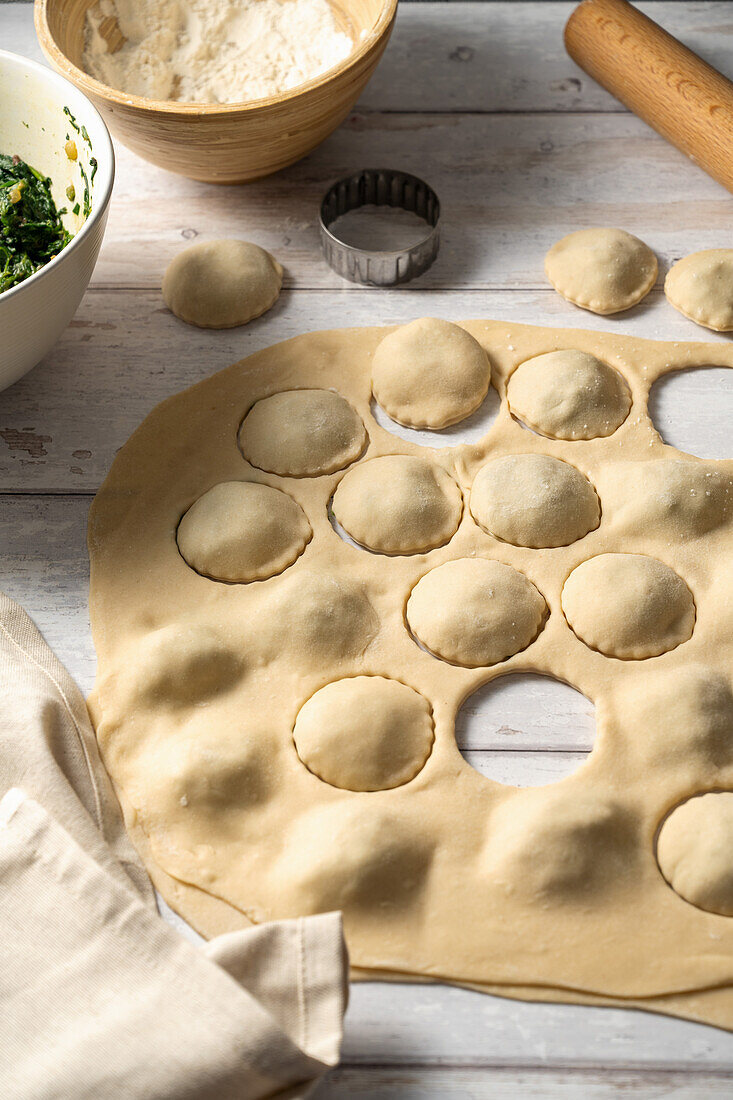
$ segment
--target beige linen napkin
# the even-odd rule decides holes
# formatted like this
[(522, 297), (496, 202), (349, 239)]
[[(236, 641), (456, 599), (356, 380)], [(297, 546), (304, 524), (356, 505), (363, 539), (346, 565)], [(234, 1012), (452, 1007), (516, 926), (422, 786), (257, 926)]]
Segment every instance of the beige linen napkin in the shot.
[(346, 959), (339, 914), (268, 924), (215, 938), (199, 951), (158, 917), (148, 879), (123, 830), (115, 797), (100, 761), (82, 696), (23, 611), (0, 593), (0, 796), (0, 956), (0, 1079), (3, 1097), (19, 1100), (222, 1100), (267, 1097), (306, 1097), (324, 1072), (338, 1061), (346, 993)]

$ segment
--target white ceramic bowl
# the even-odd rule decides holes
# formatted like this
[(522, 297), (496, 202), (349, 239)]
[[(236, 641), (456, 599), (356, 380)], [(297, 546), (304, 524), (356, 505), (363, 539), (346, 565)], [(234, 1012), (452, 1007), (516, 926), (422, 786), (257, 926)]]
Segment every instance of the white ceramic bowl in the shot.
[[(114, 154), (108, 131), (95, 107), (74, 85), (42, 65), (0, 49), (0, 152), (19, 156), (52, 180), (52, 194), (58, 208), (69, 208), (62, 221), (74, 238), (56, 257), (27, 280), (0, 294), (0, 390), (6, 388), (35, 366), (53, 346), (76, 312), (90, 279), (98, 255), (105, 228), (114, 175)], [(71, 161), (64, 150), (68, 134), (76, 143), (79, 159)], [(67, 200), (66, 189), (72, 183), (81, 209), (76, 216), (71, 209), (76, 204)], [(84, 218), (84, 172), (88, 178), (91, 212)], [(84, 127), (89, 141), (75, 130), (66, 107), (80, 130)]]

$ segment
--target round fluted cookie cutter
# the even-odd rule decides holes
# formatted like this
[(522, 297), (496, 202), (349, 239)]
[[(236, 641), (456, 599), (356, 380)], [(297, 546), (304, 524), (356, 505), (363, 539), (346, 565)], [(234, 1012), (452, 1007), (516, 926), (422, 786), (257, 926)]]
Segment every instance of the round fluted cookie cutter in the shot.
[[(438, 196), (428, 184), (414, 175), (392, 169), (364, 169), (335, 183), (323, 197), (320, 212), (320, 236), (325, 259), (337, 273), (348, 280), (366, 285), (388, 286), (406, 282), (421, 274), (430, 267), (438, 253), (440, 208)], [(342, 215), (367, 205), (388, 206), (402, 209), (416, 214), (427, 223), (427, 235), (408, 248), (392, 250), (368, 250), (346, 244), (331, 229), (332, 224)]]

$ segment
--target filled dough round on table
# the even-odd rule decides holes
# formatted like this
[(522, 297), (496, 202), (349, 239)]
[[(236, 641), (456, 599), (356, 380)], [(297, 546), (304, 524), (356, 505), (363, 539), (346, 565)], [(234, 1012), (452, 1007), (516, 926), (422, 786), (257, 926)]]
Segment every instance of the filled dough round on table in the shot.
[(310, 772), (332, 786), (353, 791), (374, 791), (394, 788), (408, 783), (421, 771), (431, 752), (434, 736), (430, 704), (421, 694), (398, 681), (379, 676), (358, 676), (333, 682), (316, 692), (300, 709), (294, 727), (293, 736), (298, 755)]
[(311, 538), (312, 529), (302, 509), (292, 498), (280, 490), (255, 482), (236, 481), (217, 484), (199, 498), (187, 511), (179, 524), (177, 538), (180, 553), (189, 566), (202, 575), (218, 581), (241, 583), (268, 578), (281, 572), (298, 558)]
[(631, 395), (627, 384), (618, 371), (589, 353), (569, 349), (544, 354), (525, 361), (511, 374), (507, 388), (507, 397), (511, 413), (535, 431), (548, 437), (563, 440), (587, 440), (611, 435), (625, 421), (631, 406)]
[(539, 454), (517, 454), (494, 459), (479, 470), (471, 488), (470, 509), (473, 518), (488, 534), (514, 545), (535, 548), (549, 548), (569, 545), (598, 527), (600, 520), (600, 506), (595, 490), (586, 477), (575, 467), (559, 459)]
[(239, 432), (239, 444), (245, 458), (255, 467), (286, 477), (312, 477), (331, 473), (352, 463), (363, 452), (367, 436), (362, 420), (347, 400), (331, 390), (298, 389), (279, 392), (256, 402), (245, 417)]
[(267, 251), (250, 242), (231, 238), (194, 244), (176, 255), (167, 268), (163, 279), (162, 292), (166, 305), (179, 318), (198, 327), (211, 328), (229, 328), (245, 324), (261, 315), (273, 306), (279, 295), (282, 282), (282, 267)]
[(664, 287), (667, 298), (674, 308), (691, 320), (711, 330), (722, 332), (733, 331), (733, 249), (710, 249), (691, 254), (681, 259), (671, 267), (666, 277)]
[(434, 655), (448, 662), (469, 667), (476, 667), (498, 663), (526, 648), (536, 638), (542, 627), (547, 610), (544, 598), (528, 578), (510, 566), (494, 560), (479, 558), (464, 558), (443, 563), (425, 575), (412, 590), (407, 604), (406, 618), (413, 635)]
[(414, 428), (441, 429), (465, 419), (481, 405), (488, 392), (491, 376), (491, 366), (487, 353), (473, 336), (456, 324), (432, 318), (422, 318), (399, 328), (384, 338), (375, 350), (372, 367), (372, 391), (377, 402), (392, 419), (403, 425)]
[(380, 553), (398, 555), (420, 553), (446, 543), (457, 530), (462, 515), (462, 496), (459, 486), (442, 468), (419, 457), (403, 455), (389, 455), (365, 461), (346, 473), (338, 486), (332, 500), (333, 515), (347, 534), (362, 546)]
[(545, 260), (545, 271), (548, 279), (558, 293), (575, 305), (601, 315), (613, 314), (629, 308), (643, 299), (654, 285), (658, 271), (657, 257), (646, 244), (626, 231), (615, 228), (592, 228), (573, 232), (554, 244), (547, 253)]
[(703, 910), (729, 917), (733, 916), (733, 791), (712, 791), (690, 799), (675, 808), (662, 824), (657, 843), (657, 858), (661, 872), (674, 891), (687, 902)]
[(687, 584), (677, 573), (659, 560), (641, 554), (605, 553), (587, 560), (571, 572), (563, 587), (562, 606), (568, 624), (582, 642), (606, 656), (627, 660), (640, 660), (656, 656), (673, 649), (691, 637), (695, 622), (695, 602)]

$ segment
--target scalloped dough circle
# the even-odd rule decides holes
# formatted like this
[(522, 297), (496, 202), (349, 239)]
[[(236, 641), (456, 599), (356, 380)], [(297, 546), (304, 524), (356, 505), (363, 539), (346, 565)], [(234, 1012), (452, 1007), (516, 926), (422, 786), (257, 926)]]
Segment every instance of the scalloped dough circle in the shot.
[(414, 637), (435, 656), (447, 662), (472, 668), (496, 664), (527, 648), (535, 639), (542, 628), (547, 611), (545, 599), (526, 576), (510, 566), (492, 559), (478, 558), (462, 558), (444, 563), (424, 575), (413, 589), (407, 603), (406, 614), (407, 622)]
[(571, 572), (563, 587), (561, 603), (568, 624), (582, 642), (606, 656), (626, 660), (640, 660), (656, 656), (673, 649), (691, 637), (695, 622), (695, 602), (687, 584), (674, 570), (657, 559), (640, 554), (608, 553), (588, 559)]
[(219, 483), (202, 495), (186, 512), (180, 522), (177, 534), (178, 547), (186, 563), (198, 573), (213, 580), (231, 583), (245, 583), (269, 578), (283, 571), (301, 555), (312, 535), (312, 529), (300, 505), (284, 492), (257, 482), (234, 481)]
[(273, 394), (256, 402), (245, 416), (239, 432), (239, 445), (245, 459), (258, 468), (284, 477), (313, 477), (332, 473), (352, 463), (362, 452), (367, 440), (367, 434), (362, 420), (348, 401), (333, 390), (313, 389), (294, 389)]
[(176, 255), (167, 267), (162, 284), (162, 293), (166, 306), (180, 319), (199, 327), (221, 329), (243, 325), (263, 314), (273, 306), (280, 293), (283, 269), (270, 253), (250, 242), (232, 239), (222, 239), (194, 244)]
[(663, 822), (657, 841), (657, 859), (662, 875), (677, 894), (690, 904), (705, 911), (729, 917), (733, 915), (733, 791), (712, 791), (689, 799), (675, 808)]
[(316, 692), (301, 708), (296, 719), (293, 736), (298, 756), (311, 773), (332, 786), (353, 791), (375, 791), (395, 788), (410, 782), (422, 770), (432, 750), (434, 731), (430, 704), (424, 696), (399, 681), (379, 676), (357, 676), (333, 682)]
[(434, 318), (422, 318), (398, 328), (383, 339), (374, 353), (372, 368), (372, 388), (374, 397), (383, 410), (394, 420), (408, 428), (440, 429), (464, 420), (481, 405), (488, 392), (491, 376), (491, 365), (487, 353), (475, 338), (458, 325)]
[(664, 288), (666, 296), (671, 305), (689, 319), (711, 330), (721, 332), (733, 331), (733, 249), (711, 249), (694, 253), (682, 258), (670, 268), (665, 280)]
[(556, 242), (546, 254), (545, 267), (547, 278), (560, 295), (575, 305), (600, 315), (609, 315), (628, 309), (643, 299), (654, 285), (658, 271), (657, 257), (646, 244), (636, 237), (621, 229), (600, 227), (576, 231)]
[(403, 555), (423, 552), (447, 543), (459, 527), (462, 511), (462, 494), (456, 482), (440, 467), (420, 457), (401, 455), (386, 455), (361, 463), (345, 474), (331, 499), (334, 517), (352, 539), (364, 547), (383, 554)]
[(619, 372), (593, 355), (579, 350), (568, 349), (539, 355), (522, 363), (511, 375), (507, 387), (507, 399), (512, 414), (535, 431), (558, 440), (587, 440), (611, 435), (627, 418), (631, 405), (631, 396), (628, 385)]
[(577, 468), (566, 462), (546, 455), (529, 453), (504, 456), (493, 460), (479, 470), (472, 485), (469, 504), (472, 517), (487, 533), (510, 544), (532, 548), (549, 548), (569, 545), (598, 527), (600, 520), (600, 505), (594, 488), (589, 481)]

